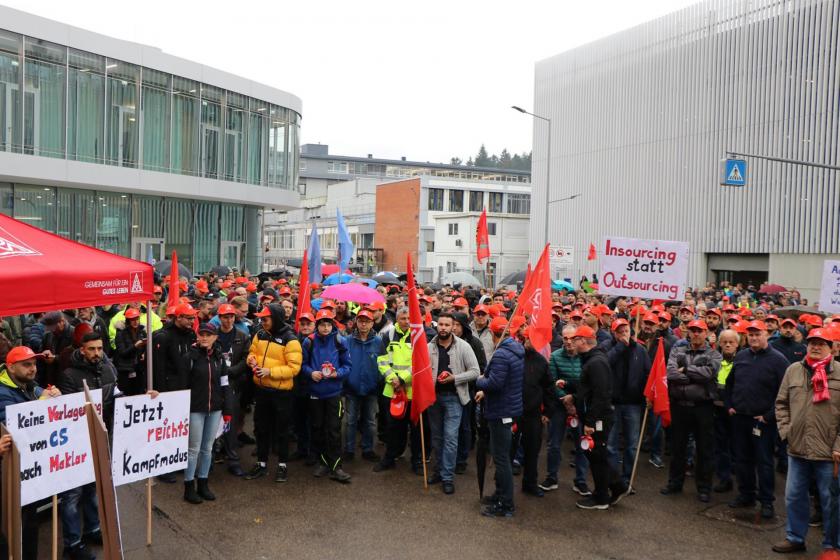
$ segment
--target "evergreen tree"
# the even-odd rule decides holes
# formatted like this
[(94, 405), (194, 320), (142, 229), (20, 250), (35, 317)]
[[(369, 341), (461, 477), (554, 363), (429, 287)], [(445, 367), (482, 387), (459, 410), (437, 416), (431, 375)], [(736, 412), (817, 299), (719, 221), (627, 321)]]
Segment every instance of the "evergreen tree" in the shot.
[(475, 167), (492, 167), (492, 161), (488, 154), (488, 153), (484, 144), (482, 144), (475, 158), (474, 163)]

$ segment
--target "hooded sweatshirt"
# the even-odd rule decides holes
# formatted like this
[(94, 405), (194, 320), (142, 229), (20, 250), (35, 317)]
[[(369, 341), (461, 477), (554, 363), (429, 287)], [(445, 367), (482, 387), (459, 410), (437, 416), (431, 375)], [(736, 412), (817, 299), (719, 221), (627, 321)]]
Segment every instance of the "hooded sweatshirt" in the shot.
[(249, 352), (249, 357), (253, 356), (256, 360), (258, 368), (270, 368), (270, 375), (261, 378), (254, 373), (252, 380), (259, 389), (289, 391), (294, 387), (294, 378), (299, 374), (303, 358), (301, 345), (291, 328), (286, 324), (284, 309), (278, 304), (270, 304), (268, 307), (271, 313), (272, 325), (270, 330), (260, 329), (253, 338)]

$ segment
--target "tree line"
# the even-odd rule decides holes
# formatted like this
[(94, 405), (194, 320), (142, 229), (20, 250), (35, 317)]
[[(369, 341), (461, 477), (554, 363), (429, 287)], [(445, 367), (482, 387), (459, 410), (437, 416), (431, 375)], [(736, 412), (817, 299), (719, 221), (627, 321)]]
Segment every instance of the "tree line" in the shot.
[(507, 149), (503, 149), (499, 155), (489, 155), (487, 150), (484, 144), (482, 144), (477, 154), (469, 157), (466, 163), (459, 157), (452, 157), (450, 161), (451, 165), (462, 165), (480, 167), (485, 167), (523, 171), (531, 171), (531, 152), (519, 154), (511, 154)]

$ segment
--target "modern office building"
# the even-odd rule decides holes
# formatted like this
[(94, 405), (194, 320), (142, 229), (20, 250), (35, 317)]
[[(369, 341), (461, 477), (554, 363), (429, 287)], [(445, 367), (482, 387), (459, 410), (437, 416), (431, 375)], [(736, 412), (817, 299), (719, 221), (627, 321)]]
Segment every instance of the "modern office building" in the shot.
[[(532, 260), (543, 246), (545, 223), (545, 202), (549, 202), (549, 241), (573, 246), (578, 257), (605, 234), (690, 242), (689, 286), (724, 280), (759, 282), (765, 280), (799, 288), (813, 302), (818, 292), (823, 258), (838, 258), (840, 247), (840, 176), (837, 171), (747, 157), (746, 187), (720, 187), (720, 160), (733, 152), (840, 166), (840, 87), (838, 57), (840, 50), (840, 4), (835, 0), (733, 2), (729, 0), (710, 0), (542, 61), (536, 64), (534, 113), (550, 119), (550, 154), (548, 125), (540, 119), (534, 121), (533, 183), (534, 187), (530, 232)], [(597, 272), (598, 262), (580, 259), (563, 275), (576, 276)], [(547, 161), (551, 180), (546, 200)], [(579, 192), (579, 198), (554, 203)]]
[(263, 256), (262, 229), (263, 209), (290, 209), (298, 206), (298, 163), (301, 102), (296, 96), (216, 69), (169, 55), (154, 47), (119, 40), (0, 6), (0, 212), (66, 237), (122, 255), (143, 259), (162, 259), (176, 248), (180, 261), (199, 274), (220, 263), (261, 270)]

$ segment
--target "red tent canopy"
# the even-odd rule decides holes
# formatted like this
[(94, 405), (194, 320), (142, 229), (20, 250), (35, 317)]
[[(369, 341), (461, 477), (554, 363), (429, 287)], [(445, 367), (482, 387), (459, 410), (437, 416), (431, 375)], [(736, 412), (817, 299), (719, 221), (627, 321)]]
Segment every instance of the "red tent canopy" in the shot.
[(151, 300), (153, 293), (153, 270), (151, 265), (116, 255), (69, 240), (0, 214), (0, 302), (0, 316), (100, 305)]

